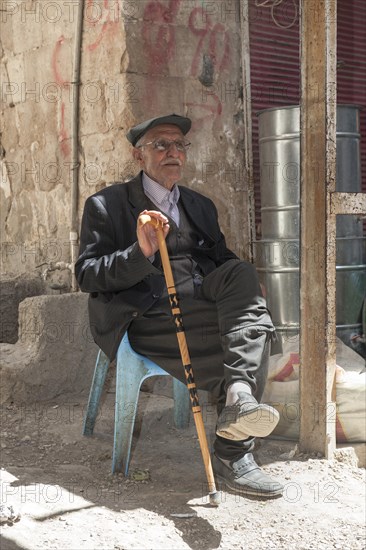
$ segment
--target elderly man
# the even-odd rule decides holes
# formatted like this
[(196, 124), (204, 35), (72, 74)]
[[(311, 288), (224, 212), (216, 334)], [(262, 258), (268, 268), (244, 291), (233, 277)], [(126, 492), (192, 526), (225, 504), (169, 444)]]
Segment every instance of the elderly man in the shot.
[(179, 185), (189, 146), (186, 136), (191, 127), (191, 119), (173, 114), (148, 120), (130, 129), (126, 137), (133, 146), (133, 157), (140, 164), (141, 173), (129, 182), (111, 185), (88, 198), (85, 205), (81, 233), (80, 255), (76, 265), (76, 274), (81, 290), (90, 293), (89, 310), (92, 333), (97, 344), (113, 360), (124, 333), (127, 329), (132, 347), (138, 352), (149, 357), (173, 376), (184, 381), (184, 375), (160, 259), (155, 231), (151, 224), (139, 225), (139, 215), (147, 214), (162, 221), (180, 305), (193, 370), (197, 387), (211, 392), (217, 397), (219, 414), (212, 463), (216, 478), (240, 494), (273, 497), (282, 494), (282, 485), (268, 477), (255, 462), (252, 454), (255, 437), (264, 437), (274, 429), (279, 417), (276, 410), (260, 402), (267, 374), (269, 350), (274, 330), (260, 287), (254, 267), (249, 263), (241, 260), (227, 247), (218, 223), (216, 208), (210, 199), (186, 187)]

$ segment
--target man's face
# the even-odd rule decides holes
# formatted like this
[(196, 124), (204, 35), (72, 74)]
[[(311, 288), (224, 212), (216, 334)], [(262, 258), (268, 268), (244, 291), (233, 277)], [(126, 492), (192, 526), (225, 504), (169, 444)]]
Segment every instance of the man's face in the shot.
[(174, 143), (165, 151), (160, 151), (153, 146), (155, 144), (143, 145), (161, 139), (170, 141), (177, 140), (187, 142), (187, 141), (178, 126), (167, 124), (154, 127), (145, 133), (138, 148), (134, 148), (134, 158), (138, 160), (142, 169), (147, 175), (167, 189), (171, 189), (175, 183), (181, 179), (182, 171), (186, 161), (186, 152), (178, 150)]

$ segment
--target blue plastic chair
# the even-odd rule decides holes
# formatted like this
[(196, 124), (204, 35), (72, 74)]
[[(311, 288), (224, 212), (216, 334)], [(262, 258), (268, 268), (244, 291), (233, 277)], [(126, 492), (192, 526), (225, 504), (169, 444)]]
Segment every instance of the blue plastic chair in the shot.
[[(159, 375), (164, 376), (170, 375), (156, 364), (147, 358), (135, 352), (131, 346), (126, 332), (119, 346), (116, 359), (116, 392), (114, 438), (112, 469), (112, 473), (123, 472), (127, 477), (129, 467), (132, 439), (140, 388), (143, 381), (150, 377)], [(83, 435), (92, 436), (101, 396), (110, 362), (107, 356), (100, 350), (97, 357), (83, 428)], [(173, 379), (174, 413), (174, 423), (177, 428), (184, 428), (188, 426), (190, 413), (189, 395), (186, 385), (176, 379)]]

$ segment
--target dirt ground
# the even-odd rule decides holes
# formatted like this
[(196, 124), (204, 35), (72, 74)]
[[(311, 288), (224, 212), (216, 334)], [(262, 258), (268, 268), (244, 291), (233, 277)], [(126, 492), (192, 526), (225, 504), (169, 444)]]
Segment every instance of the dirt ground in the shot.
[[(88, 550), (171, 549), (320, 550), (336, 549), (351, 550), (365, 549), (365, 470), (358, 467), (352, 453), (342, 452), (337, 460), (328, 461), (315, 456), (304, 456), (295, 449), (295, 443), (265, 439), (258, 442), (256, 457), (265, 470), (285, 484), (285, 496), (274, 500), (258, 500), (238, 496), (222, 487), (220, 507), (209, 507), (203, 466), (193, 420), (187, 430), (177, 430), (172, 423), (172, 400), (166, 396), (141, 393), (129, 477), (111, 474), (111, 455), (113, 439), (113, 391), (106, 395), (99, 415), (93, 437), (83, 437), (81, 433), (85, 401), (59, 402), (29, 405), (5, 405), (1, 412), (1, 496), (3, 505), (11, 505), (22, 515), (19, 521), (1, 526), (1, 549), (54, 550)], [(216, 414), (212, 406), (204, 405), (203, 412), (209, 442), (213, 442)]]

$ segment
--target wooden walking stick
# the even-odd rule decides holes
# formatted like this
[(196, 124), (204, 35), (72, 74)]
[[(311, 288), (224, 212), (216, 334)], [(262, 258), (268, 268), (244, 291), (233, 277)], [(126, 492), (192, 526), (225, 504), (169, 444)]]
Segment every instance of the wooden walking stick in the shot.
[(180, 309), (166, 244), (163, 232), (163, 225), (161, 221), (144, 214), (139, 217), (139, 222), (142, 226), (146, 223), (153, 225), (156, 231), (157, 235), (159, 250), (161, 256), (166, 284), (172, 313), (176, 327), (176, 332), (181, 356), (190, 397), (192, 410), (199, 442), (203, 459), (208, 485), (209, 495), (209, 501), (211, 505), (218, 506), (220, 502), (220, 495), (216, 488), (206, 434), (205, 430), (195, 382), (182, 321), (182, 315)]

